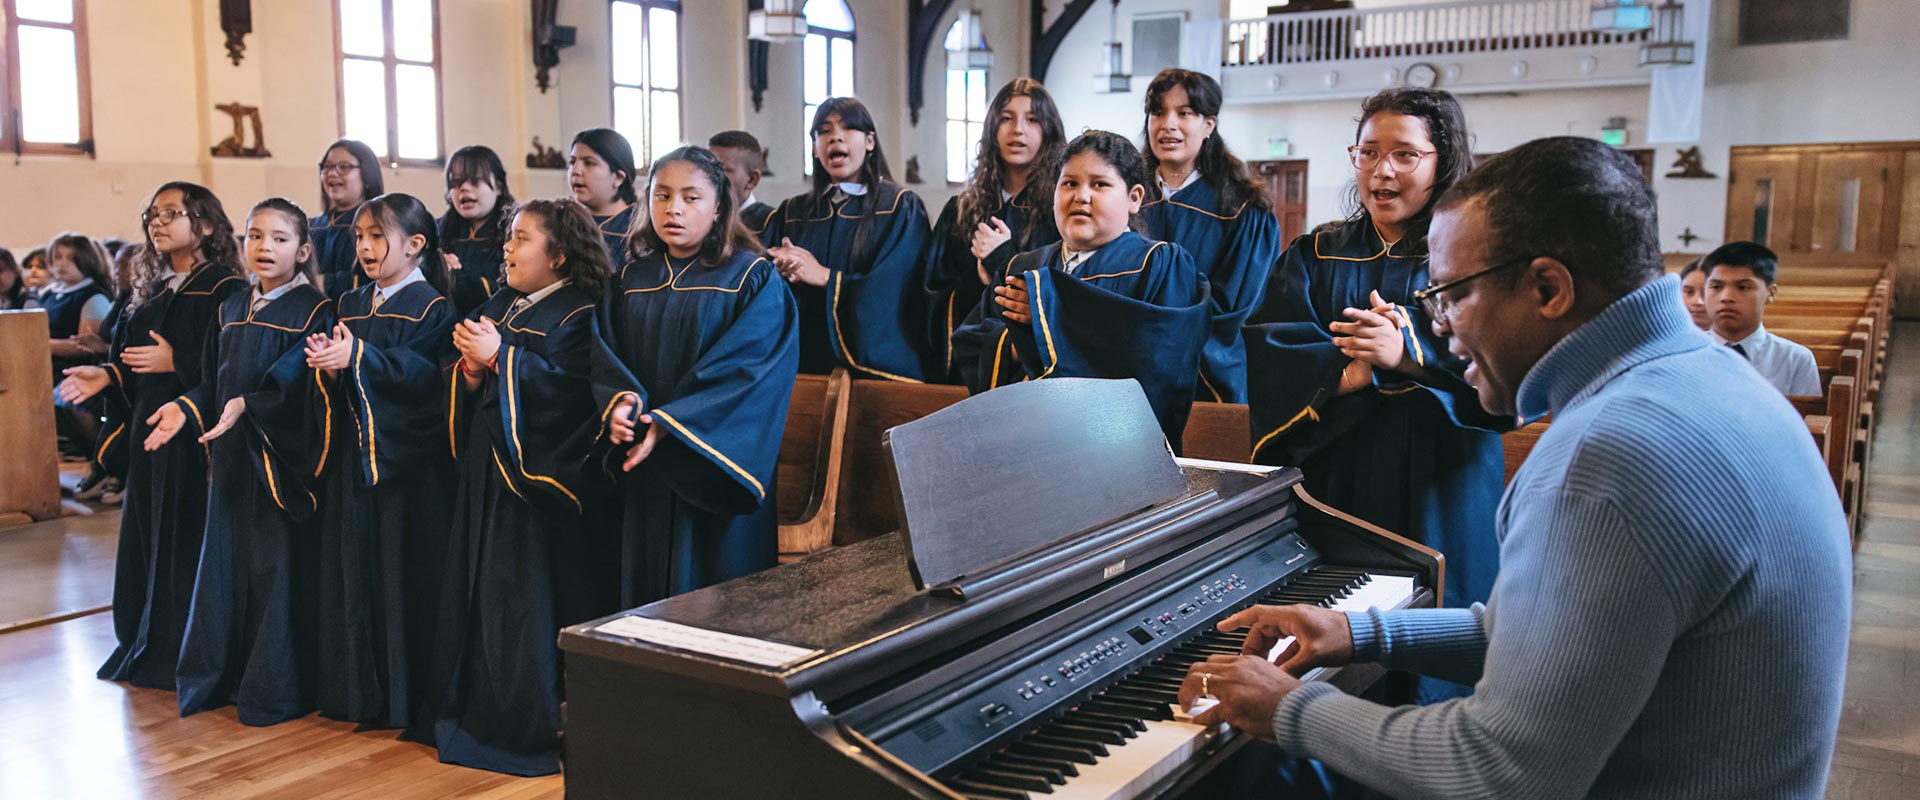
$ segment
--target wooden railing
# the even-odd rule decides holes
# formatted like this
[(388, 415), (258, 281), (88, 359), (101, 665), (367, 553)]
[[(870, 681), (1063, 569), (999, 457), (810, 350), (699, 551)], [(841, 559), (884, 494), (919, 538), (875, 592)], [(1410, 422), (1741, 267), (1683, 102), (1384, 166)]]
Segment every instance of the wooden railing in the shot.
[(1223, 66), (1267, 65), (1511, 51), (1528, 49), (1638, 43), (1645, 40), (1648, 32), (1608, 33), (1590, 28), (1590, 0), (1465, 0), (1455, 2), (1399, 7), (1297, 13), (1223, 22)]

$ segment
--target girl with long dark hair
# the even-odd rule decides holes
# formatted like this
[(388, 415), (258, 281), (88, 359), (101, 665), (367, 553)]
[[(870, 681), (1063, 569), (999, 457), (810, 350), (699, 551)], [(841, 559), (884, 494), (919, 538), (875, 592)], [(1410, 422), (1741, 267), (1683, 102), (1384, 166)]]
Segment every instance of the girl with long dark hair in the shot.
[(813, 150), (812, 189), (784, 201), (769, 218), (761, 236), (774, 263), (791, 286), (800, 310), (800, 372), (823, 375), (839, 364), (859, 377), (921, 382), (944, 372), (944, 365), (930, 363), (924, 331), (927, 301), (921, 269), (928, 236), (927, 215), (920, 197), (894, 183), (870, 113), (861, 100), (836, 96), (819, 105), (812, 122)]
[(613, 270), (623, 267), (627, 252), (627, 237), (635, 216), (636, 193), (634, 188), (637, 167), (630, 143), (623, 135), (610, 128), (595, 128), (582, 131), (575, 136), (567, 158), (567, 175), (574, 198), (588, 210), (600, 233)]
[(310, 220), (314, 265), (322, 288), (329, 297), (335, 299), (365, 283), (366, 277), (357, 269), (352, 229), (355, 210), (366, 200), (384, 193), (384, 181), (378, 158), (369, 146), (357, 140), (339, 139), (328, 146), (319, 165), (321, 188), (321, 213)]
[(1364, 101), (1354, 144), (1348, 150), (1355, 170), (1354, 209), (1348, 220), (1296, 239), (1273, 272), (1264, 303), (1246, 327), (1255, 461), (1302, 467), (1308, 488), (1318, 499), (1446, 554), (1445, 606), (1460, 607), (1487, 599), (1498, 563), (1493, 520), (1504, 485), (1504, 457), (1497, 431), (1512, 423), (1487, 416), (1462, 374), (1466, 365), (1450, 355), (1412, 294), (1427, 284), (1426, 231), (1435, 201), (1472, 166), (1471, 141), (1459, 103), (1446, 91), (1396, 87)]
[(1067, 137), (1057, 107), (1043, 85), (1029, 78), (1019, 78), (1004, 85), (992, 99), (986, 118), (993, 123), (981, 132), (974, 169), (965, 188), (947, 202), (933, 228), (927, 259), (927, 287), (930, 299), (929, 325), (935, 353), (941, 353), (947, 380), (959, 381), (958, 370), (952, 363), (950, 336), (962, 323), (987, 287), (998, 284), (1013, 256), (1060, 240), (1053, 219), (1053, 189), (1063, 161)]
[(458, 318), (484, 302), (500, 285), (499, 271), (508, 227), (515, 201), (508, 186), (505, 166), (497, 154), (486, 146), (468, 146), (455, 151), (447, 160), (445, 171), (447, 211), (438, 221), (438, 239), (450, 285), (447, 295)]
[(1187, 250), (1211, 285), (1212, 326), (1202, 361), (1195, 399), (1236, 403), (1246, 401), (1245, 349), (1241, 329), (1251, 311), (1259, 305), (1269, 271), (1282, 246), (1278, 224), (1265, 191), (1228, 147), (1216, 127), (1223, 100), (1219, 83), (1205, 74), (1177, 68), (1163, 71), (1148, 86), (1145, 105), (1146, 164), (1155, 177), (1143, 212), (1148, 237), (1178, 244)]

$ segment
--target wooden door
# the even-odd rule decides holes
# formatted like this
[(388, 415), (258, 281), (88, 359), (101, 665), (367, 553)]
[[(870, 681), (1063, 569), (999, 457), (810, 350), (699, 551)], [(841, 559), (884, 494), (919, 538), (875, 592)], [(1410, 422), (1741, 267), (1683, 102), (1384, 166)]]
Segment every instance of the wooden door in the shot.
[(1307, 188), (1308, 160), (1258, 161), (1249, 165), (1265, 186), (1281, 229), (1283, 246), (1307, 231)]
[(1802, 153), (1741, 153), (1737, 151), (1732, 154), (1724, 241), (1756, 241), (1779, 253), (1802, 252), (1808, 249), (1806, 237), (1796, 230)]
[(1894, 235), (1897, 231), (1897, 217), (1893, 225), (1885, 224), (1889, 199), (1897, 204), (1897, 184), (1893, 183), (1898, 153), (1890, 151), (1866, 151), (1862, 152), (1837, 152), (1813, 154), (1815, 178), (1812, 195), (1812, 226), (1811, 249), (1815, 254), (1832, 255), (1894, 256)]

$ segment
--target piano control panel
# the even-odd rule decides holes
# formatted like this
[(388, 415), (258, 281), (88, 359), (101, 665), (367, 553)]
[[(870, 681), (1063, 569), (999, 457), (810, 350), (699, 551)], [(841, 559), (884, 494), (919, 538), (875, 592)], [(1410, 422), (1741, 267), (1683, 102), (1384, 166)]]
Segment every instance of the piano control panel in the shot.
[(1065, 698), (1073, 699), (1130, 672), (1156, 652), (1192, 636), (1224, 616), (1226, 609), (1249, 604), (1288, 576), (1318, 563), (1318, 553), (1298, 535), (1290, 533), (1213, 571), (1146, 602), (1122, 618), (1057, 648), (1048, 656), (1006, 678), (994, 682), (876, 742), (885, 750), (929, 774), (966, 754), (981, 741), (1047, 716)]

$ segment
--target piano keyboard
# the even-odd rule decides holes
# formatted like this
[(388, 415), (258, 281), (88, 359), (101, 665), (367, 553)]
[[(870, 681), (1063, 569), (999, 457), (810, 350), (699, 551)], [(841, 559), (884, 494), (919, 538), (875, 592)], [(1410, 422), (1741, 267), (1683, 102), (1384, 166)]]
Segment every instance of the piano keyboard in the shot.
[[(1221, 632), (1208, 625), (1197, 636), (1156, 656), (1135, 671), (1073, 707), (1064, 714), (1029, 731), (984, 760), (942, 778), (947, 787), (972, 800), (1008, 800), (1040, 796), (1078, 800), (1100, 800), (1138, 797), (1203, 753), (1225, 726), (1199, 726), (1188, 721), (1177, 705), (1177, 692), (1191, 665), (1214, 655), (1240, 655), (1247, 631)], [(1361, 611), (1374, 607), (1389, 609), (1410, 604), (1417, 589), (1413, 577), (1321, 566), (1309, 570), (1258, 599), (1258, 604), (1311, 604), (1341, 611)], [(1278, 655), (1290, 641), (1281, 641), (1268, 656)], [(1311, 680), (1322, 672), (1316, 669), (1302, 679)]]

